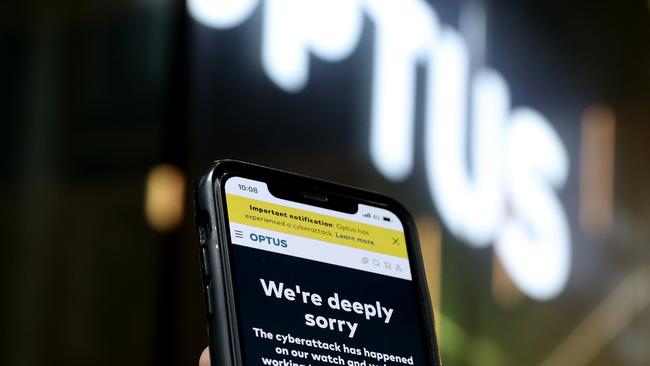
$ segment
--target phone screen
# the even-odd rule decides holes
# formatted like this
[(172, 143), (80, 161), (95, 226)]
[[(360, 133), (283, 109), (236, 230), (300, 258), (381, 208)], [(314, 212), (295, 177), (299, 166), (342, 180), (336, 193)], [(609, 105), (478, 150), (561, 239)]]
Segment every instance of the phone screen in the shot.
[(271, 194), (266, 183), (241, 177), (229, 177), (224, 185), (230, 241), (229, 250), (237, 311), (239, 335), (243, 350), (243, 365), (289, 366), (334, 365), (358, 366), (425, 365), (430, 362), (425, 349), (423, 322), (409, 260), (404, 229), (398, 216), (386, 209), (360, 204), (356, 213), (347, 213), (278, 198)]

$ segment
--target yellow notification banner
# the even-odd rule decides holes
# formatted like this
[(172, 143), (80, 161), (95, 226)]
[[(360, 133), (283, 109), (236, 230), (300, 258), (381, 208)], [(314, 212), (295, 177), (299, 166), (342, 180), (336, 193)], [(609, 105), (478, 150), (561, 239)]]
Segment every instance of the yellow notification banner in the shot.
[(407, 258), (404, 233), (400, 231), (384, 228), (312, 212), (231, 194), (227, 194), (226, 198), (229, 221), (233, 222), (322, 241), (399, 257)]

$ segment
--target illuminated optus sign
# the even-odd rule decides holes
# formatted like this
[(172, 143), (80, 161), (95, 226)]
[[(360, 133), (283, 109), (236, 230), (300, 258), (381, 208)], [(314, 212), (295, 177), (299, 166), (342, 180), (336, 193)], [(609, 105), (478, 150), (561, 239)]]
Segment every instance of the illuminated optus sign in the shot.
[[(439, 22), (436, 12), (429, 4), (418, 0), (264, 0), (189, 0), (188, 8), (193, 17), (202, 23), (218, 29), (234, 27), (246, 20), (258, 6), (263, 6), (263, 18), (261, 59), (263, 68), (273, 82), (287, 92), (297, 92), (304, 88), (309, 76), (309, 60), (312, 56), (333, 62), (347, 58), (358, 44), (365, 14), (371, 19), (375, 27), (371, 112), (370, 155), (378, 170), (389, 179), (398, 181), (406, 178), (413, 170), (416, 66), (427, 67), (424, 141), (426, 169), (429, 189), (442, 220), (452, 233), (477, 248), (493, 244), (504, 266), (518, 287), (529, 296), (541, 300), (553, 298), (563, 290), (569, 277), (571, 252), (567, 219), (556, 193), (566, 182), (569, 168), (567, 154), (557, 134), (544, 116), (529, 107), (511, 107), (509, 87), (500, 73), (485, 66), (471, 73), (467, 42), (456, 30)], [(466, 164), (466, 151), (471, 151), (471, 174)], [(468, 134), (472, 145), (466, 148)]]

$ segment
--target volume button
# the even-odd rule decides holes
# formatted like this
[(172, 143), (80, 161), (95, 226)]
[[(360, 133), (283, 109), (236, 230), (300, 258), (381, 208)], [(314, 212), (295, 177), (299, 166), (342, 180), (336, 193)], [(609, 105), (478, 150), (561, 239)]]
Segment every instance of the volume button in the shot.
[(210, 276), (209, 265), (207, 252), (205, 248), (201, 248), (200, 255), (200, 260), (201, 272), (204, 279), (208, 279)]
[(212, 290), (212, 286), (209, 284), (204, 287), (204, 298), (206, 302), (206, 308), (209, 315), (212, 315), (214, 312), (214, 304)]

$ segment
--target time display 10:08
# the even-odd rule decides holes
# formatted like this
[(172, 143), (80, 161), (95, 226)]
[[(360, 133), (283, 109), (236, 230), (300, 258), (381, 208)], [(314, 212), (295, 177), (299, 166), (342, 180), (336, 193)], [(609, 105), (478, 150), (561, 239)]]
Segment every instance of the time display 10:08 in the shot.
[(257, 187), (240, 184), (238, 184), (238, 188), (243, 191), (245, 191), (253, 193), (258, 193), (258, 191)]

